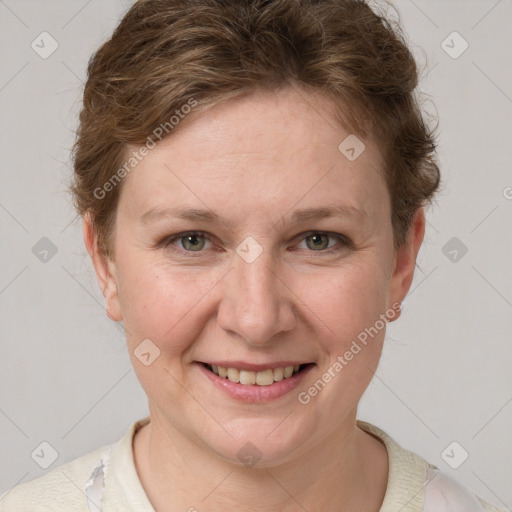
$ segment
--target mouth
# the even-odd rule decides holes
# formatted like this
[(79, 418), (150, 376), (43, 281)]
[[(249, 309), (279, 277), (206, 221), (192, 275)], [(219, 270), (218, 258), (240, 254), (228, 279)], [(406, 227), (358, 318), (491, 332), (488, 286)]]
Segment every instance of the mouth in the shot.
[(273, 384), (290, 378), (303, 371), (314, 363), (299, 364), (256, 370), (245, 369), (234, 367), (222, 366), (213, 364), (203, 363), (203, 365), (207, 370), (223, 379), (226, 379), (233, 383), (244, 385), (269, 386)]
[(260, 403), (275, 400), (289, 395), (307, 376), (315, 368), (316, 362), (305, 363), (301, 361), (281, 361), (268, 364), (254, 364), (241, 361), (218, 361), (201, 362), (196, 361), (195, 367), (204, 375), (211, 384), (231, 398), (240, 402), (251, 403)]

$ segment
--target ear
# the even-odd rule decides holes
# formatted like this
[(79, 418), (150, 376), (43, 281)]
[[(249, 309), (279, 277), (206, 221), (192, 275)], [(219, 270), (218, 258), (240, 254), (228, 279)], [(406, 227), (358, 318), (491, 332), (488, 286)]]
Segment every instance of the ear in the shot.
[[(401, 247), (396, 250), (393, 273), (391, 279), (389, 300), (391, 301), (388, 307), (393, 309), (396, 314), (397, 310), (392, 304), (401, 304), (409, 290), (413, 280), (417, 256), (423, 240), (425, 231), (425, 215), (424, 210), (421, 206), (415, 213), (408, 231), (405, 243)], [(400, 316), (399, 313), (390, 318), (390, 321), (396, 320)]]
[(90, 214), (85, 214), (83, 222), (83, 233), (85, 245), (93, 263), (98, 282), (106, 301), (106, 311), (109, 318), (117, 322), (122, 321), (122, 315), (119, 302), (117, 280), (114, 262), (99, 248), (97, 232), (94, 228)]

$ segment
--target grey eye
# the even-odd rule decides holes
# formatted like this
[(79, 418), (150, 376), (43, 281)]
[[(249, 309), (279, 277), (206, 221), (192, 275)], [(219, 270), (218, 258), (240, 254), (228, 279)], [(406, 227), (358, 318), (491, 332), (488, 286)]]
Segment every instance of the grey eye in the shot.
[(316, 233), (308, 236), (305, 238), (307, 247), (313, 250), (321, 250), (329, 248), (329, 235), (320, 233)]
[(199, 251), (203, 249), (205, 245), (205, 239), (203, 235), (197, 234), (189, 234), (180, 237), (179, 239), (182, 243), (183, 248), (188, 251)]

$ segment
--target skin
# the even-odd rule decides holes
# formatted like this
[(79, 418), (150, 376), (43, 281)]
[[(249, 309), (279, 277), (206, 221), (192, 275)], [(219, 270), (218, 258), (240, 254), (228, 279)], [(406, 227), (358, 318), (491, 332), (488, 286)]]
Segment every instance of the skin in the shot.
[[(112, 257), (106, 258), (98, 249), (98, 240), (87, 215), (84, 224), (84, 236), (111, 319), (124, 322), (130, 355), (136, 374), (148, 397), (151, 422), (134, 436), (134, 455), (139, 478), (157, 512), (195, 508), (199, 511), (263, 510), (272, 512), (337, 510), (342, 503), (344, 511), (379, 511), (387, 487), (388, 463), (385, 445), (356, 426), (357, 405), (379, 363), (385, 332), (383, 328), (306, 406), (298, 402), (297, 395), (310, 387), (344, 354), (355, 337), (405, 296), (410, 287), (425, 225), (423, 208), (416, 212), (405, 243), (397, 252), (394, 248), (389, 195), (382, 173), (380, 152), (371, 140), (364, 140), (366, 149), (355, 161), (349, 161), (337, 147), (351, 133), (333, 120), (329, 100), (290, 88), (271, 93), (260, 92), (222, 104), (194, 117), (149, 153), (124, 180), (117, 213)], [(194, 362), (222, 360), (261, 363), (294, 359), (315, 363), (298, 388), (275, 400), (264, 403), (243, 403), (225, 394), (210, 382)], [(223, 220), (210, 224), (202, 220), (179, 220), (168, 214), (142, 224), (140, 217), (149, 210), (180, 206), (213, 210)], [(292, 222), (291, 215), (296, 209), (333, 206), (359, 209), (366, 213)], [(149, 339), (160, 349), (160, 356), (147, 367), (136, 358), (133, 352), (143, 339)], [(236, 253), (237, 248), (248, 235), (255, 239), (263, 252), (250, 264)], [(200, 250), (194, 252), (182, 237), (165, 247), (161, 240), (188, 231), (203, 231), (211, 240), (198, 238)], [(236, 454), (248, 441), (257, 447), (262, 457), (253, 468), (245, 467)], [(311, 240), (318, 231), (343, 235), (351, 241), (320, 235), (320, 248)], [(330, 255), (325, 247), (336, 249)]]

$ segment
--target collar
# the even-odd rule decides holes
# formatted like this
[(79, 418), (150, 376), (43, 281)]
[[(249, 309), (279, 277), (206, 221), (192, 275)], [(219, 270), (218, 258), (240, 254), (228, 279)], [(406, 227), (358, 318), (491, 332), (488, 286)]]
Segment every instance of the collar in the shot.
[[(155, 512), (142, 486), (136, 470), (133, 452), (133, 439), (137, 431), (151, 420), (149, 416), (133, 423), (121, 440), (110, 446), (108, 451), (101, 456), (86, 486), (86, 491), (90, 512), (117, 512), (119, 503), (129, 503), (130, 509), (139, 512)], [(379, 512), (422, 512), (425, 494), (427, 463), (419, 456), (402, 448), (383, 430), (367, 422), (357, 420), (357, 426), (385, 444), (387, 450), (389, 465), (387, 486), (385, 496)], [(103, 482), (105, 491), (101, 493)]]

